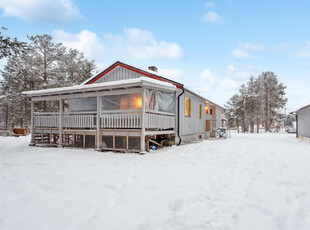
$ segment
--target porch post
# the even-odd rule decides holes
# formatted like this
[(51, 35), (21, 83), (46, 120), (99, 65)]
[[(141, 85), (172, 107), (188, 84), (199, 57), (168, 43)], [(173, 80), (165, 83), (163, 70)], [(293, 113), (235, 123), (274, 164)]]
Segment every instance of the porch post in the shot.
[(175, 114), (175, 124), (174, 131), (175, 129), (174, 140), (175, 145), (178, 141), (179, 143), (178, 130), (179, 115), (178, 113), (179, 109), (178, 108), (179, 105), (178, 100), (178, 91), (179, 90), (175, 91), (175, 112), (174, 110)]
[(35, 135), (34, 120), (34, 102), (31, 97), (31, 141), (29, 145), (32, 146), (36, 145), (35, 144)]
[(101, 150), (100, 141), (100, 96), (97, 96), (97, 109), (96, 124), (96, 150), (99, 151)]
[(59, 99), (59, 134), (58, 147), (62, 148), (63, 146), (63, 99)]
[(143, 88), (142, 91), (142, 103), (141, 120), (141, 136), (140, 143), (141, 149), (141, 153), (145, 153), (145, 88)]

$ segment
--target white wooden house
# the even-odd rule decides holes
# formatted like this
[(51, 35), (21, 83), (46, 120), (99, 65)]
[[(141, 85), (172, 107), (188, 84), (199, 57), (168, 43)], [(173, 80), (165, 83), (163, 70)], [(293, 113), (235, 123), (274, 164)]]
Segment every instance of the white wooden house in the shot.
[[(87, 80), (81, 85), (76, 86), (24, 92), (26, 96), (31, 98), (31, 126), (32, 132), (31, 145), (53, 145), (61, 147), (66, 146), (87, 148), (92, 147), (98, 150), (127, 151), (145, 151), (153, 144), (161, 145), (165, 140), (178, 144), (208, 138), (217, 127), (221, 126), (221, 119), (224, 109), (220, 106), (185, 88), (182, 84), (157, 75), (152, 72), (145, 71), (120, 62), (116, 62), (98, 75)], [(35, 111), (35, 104), (44, 101), (53, 101), (58, 104), (58, 112), (41, 112)]]

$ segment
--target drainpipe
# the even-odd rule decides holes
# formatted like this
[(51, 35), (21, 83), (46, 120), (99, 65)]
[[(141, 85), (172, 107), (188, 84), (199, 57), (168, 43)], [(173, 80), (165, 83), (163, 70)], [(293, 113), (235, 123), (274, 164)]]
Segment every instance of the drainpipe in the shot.
[(179, 94), (177, 99), (178, 101), (178, 119), (177, 130), (177, 134), (179, 139), (179, 143), (176, 145), (179, 146), (181, 144), (182, 140), (180, 136), (180, 95), (181, 97), (184, 93), (184, 88), (181, 90), (183, 90), (181, 94)]
[(298, 116), (296, 112), (296, 137), (298, 138), (299, 137), (298, 132)]

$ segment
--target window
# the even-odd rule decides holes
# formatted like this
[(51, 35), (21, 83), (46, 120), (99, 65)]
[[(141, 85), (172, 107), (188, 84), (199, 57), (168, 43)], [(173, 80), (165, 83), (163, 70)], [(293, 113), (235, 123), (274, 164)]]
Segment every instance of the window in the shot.
[(202, 112), (202, 106), (203, 105), (199, 104), (199, 117), (201, 120)]
[(210, 120), (206, 120), (206, 131), (210, 131), (211, 129), (211, 121)]
[(210, 109), (210, 115), (212, 115), (212, 109)]
[(134, 93), (135, 94), (110, 95), (102, 96), (101, 97), (101, 109), (102, 111), (115, 110), (130, 110), (141, 109), (142, 107), (142, 95), (138, 93)]
[(206, 114), (210, 113), (209, 112), (209, 108), (208, 105), (206, 105), (205, 110), (206, 110)]
[(185, 98), (185, 116), (191, 116), (191, 99), (189, 98)]

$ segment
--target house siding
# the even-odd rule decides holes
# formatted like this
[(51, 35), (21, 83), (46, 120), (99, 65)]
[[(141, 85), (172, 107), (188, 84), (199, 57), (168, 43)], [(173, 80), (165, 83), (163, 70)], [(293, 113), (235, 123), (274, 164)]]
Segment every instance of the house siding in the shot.
[(301, 137), (305, 137), (310, 138), (310, 107), (305, 107), (307, 108), (302, 109), (298, 111), (297, 110), (298, 121), (297, 126), (298, 124), (298, 136)]
[(122, 67), (118, 66), (110, 72), (100, 78), (93, 83), (93, 84), (107, 82), (124, 80), (129, 79), (137, 78), (141, 76), (142, 75), (135, 72)]
[[(203, 109), (204, 107), (204, 100), (201, 99), (187, 92), (185, 92), (182, 96), (180, 102), (180, 121), (182, 125), (180, 125), (180, 133), (181, 135), (200, 134), (205, 132), (205, 115), (202, 109), (202, 116), (203, 117), (199, 118), (199, 104), (201, 104)], [(191, 115), (186, 117), (185, 113), (185, 98), (187, 98), (191, 99)]]

